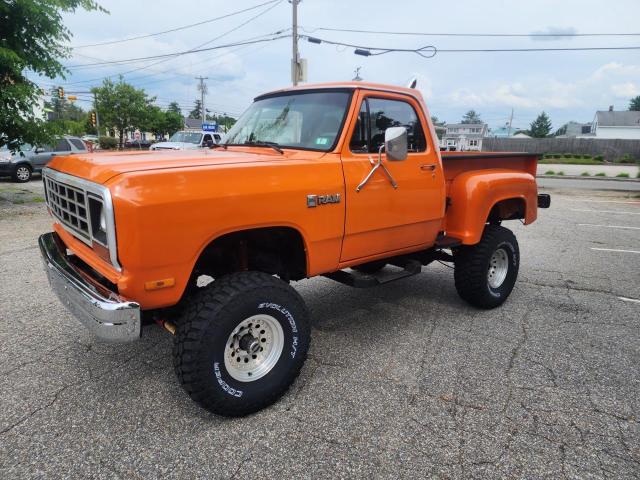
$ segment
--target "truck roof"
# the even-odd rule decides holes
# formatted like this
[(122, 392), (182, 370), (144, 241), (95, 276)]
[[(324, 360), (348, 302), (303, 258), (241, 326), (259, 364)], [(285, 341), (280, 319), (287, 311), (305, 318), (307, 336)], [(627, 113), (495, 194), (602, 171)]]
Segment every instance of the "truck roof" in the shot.
[(344, 82), (338, 82), (316, 83), (294, 86), (296, 87), (289, 87), (268, 92), (257, 96), (254, 100), (286, 92), (310, 90), (339, 89), (364, 89), (398, 93), (412, 96), (420, 101), (424, 100), (419, 90), (394, 85), (357, 81), (346, 81)]

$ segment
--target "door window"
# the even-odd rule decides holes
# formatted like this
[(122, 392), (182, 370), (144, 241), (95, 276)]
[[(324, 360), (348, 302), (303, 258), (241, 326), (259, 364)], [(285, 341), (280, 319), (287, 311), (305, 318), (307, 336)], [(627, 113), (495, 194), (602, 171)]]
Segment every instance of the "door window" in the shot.
[(81, 140), (77, 139), (70, 139), (69, 141), (74, 145), (76, 149), (81, 150), (86, 150), (86, 148), (84, 144)]
[(71, 147), (69, 143), (68, 143), (66, 139), (63, 138), (59, 140), (54, 148), (54, 151), (57, 152), (71, 151)]
[(363, 101), (350, 144), (350, 149), (355, 153), (377, 153), (380, 146), (384, 144), (385, 132), (387, 128), (402, 126), (407, 129), (408, 137), (408, 152), (420, 152), (426, 150), (426, 140), (421, 123), (414, 108), (406, 101), (375, 98), (368, 98)]
[(210, 134), (205, 134), (201, 145), (206, 146), (208, 141), (212, 140), (212, 138)]

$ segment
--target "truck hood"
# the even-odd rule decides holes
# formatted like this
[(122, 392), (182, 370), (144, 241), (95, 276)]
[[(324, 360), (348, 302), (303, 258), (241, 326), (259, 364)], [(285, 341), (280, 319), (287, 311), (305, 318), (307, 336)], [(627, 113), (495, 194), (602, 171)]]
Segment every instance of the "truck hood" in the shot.
[[(217, 150), (206, 149), (175, 151), (152, 151), (81, 154), (54, 157), (47, 166), (55, 170), (72, 175), (98, 183), (103, 184), (118, 175), (132, 172), (149, 171), (163, 169), (178, 169), (208, 166), (221, 166), (235, 164), (276, 161), (280, 159), (299, 155), (302, 152), (290, 151), (282, 155), (270, 149), (258, 148), (232, 148), (228, 150), (216, 149)], [(305, 152), (305, 158), (320, 156), (320, 152)]]
[(152, 145), (151, 149), (156, 149), (179, 150), (189, 150), (200, 149), (199, 145), (191, 143), (185, 142), (159, 142)]

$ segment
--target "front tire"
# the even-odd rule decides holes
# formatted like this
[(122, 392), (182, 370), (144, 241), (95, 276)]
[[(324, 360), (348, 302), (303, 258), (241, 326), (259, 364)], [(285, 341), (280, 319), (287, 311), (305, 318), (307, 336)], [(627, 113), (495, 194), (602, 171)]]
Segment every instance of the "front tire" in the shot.
[(281, 280), (262, 272), (239, 272), (224, 277), (194, 294), (177, 328), (173, 351), (175, 372), (183, 387), (192, 399), (209, 411), (222, 416), (243, 416), (257, 411), (275, 402), (289, 387), (298, 375), (306, 358), (310, 340), (310, 330), (307, 310), (303, 300), (295, 290)]
[(12, 175), (13, 180), (18, 183), (25, 183), (30, 181), (32, 176), (32, 170), (29, 165), (25, 164), (20, 164), (16, 166)]
[(515, 235), (509, 230), (501, 226), (487, 225), (479, 244), (460, 247), (454, 251), (455, 276), (455, 285), (460, 297), (469, 303), (479, 308), (490, 309), (501, 305), (509, 296), (515, 284), (518, 274), (520, 257), (518, 244)]

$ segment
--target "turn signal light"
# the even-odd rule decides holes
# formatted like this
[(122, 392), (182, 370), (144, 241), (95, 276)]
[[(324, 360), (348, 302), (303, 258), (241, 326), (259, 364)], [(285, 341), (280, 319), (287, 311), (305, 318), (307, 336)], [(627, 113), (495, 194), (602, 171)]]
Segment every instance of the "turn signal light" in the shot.
[(168, 278), (166, 279), (150, 281), (145, 282), (145, 290), (154, 290), (169, 287), (175, 286), (175, 278)]

